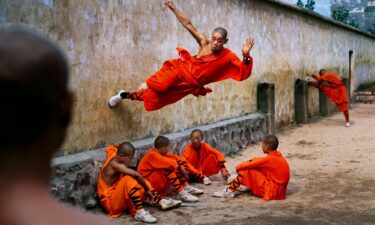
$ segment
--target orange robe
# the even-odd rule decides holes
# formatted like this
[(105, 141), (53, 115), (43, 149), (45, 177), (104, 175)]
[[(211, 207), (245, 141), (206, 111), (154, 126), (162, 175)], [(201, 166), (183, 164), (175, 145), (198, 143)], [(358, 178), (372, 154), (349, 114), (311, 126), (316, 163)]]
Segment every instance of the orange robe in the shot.
[(247, 65), (242, 62), (231, 50), (225, 48), (216, 54), (212, 54), (198, 58), (191, 56), (189, 52), (181, 48), (177, 48), (178, 51), (181, 58), (173, 59), (164, 62), (163, 67), (153, 75), (146, 80), (146, 83), (149, 88), (138, 91), (139, 100), (143, 100), (146, 111), (151, 111), (159, 109), (165, 106), (176, 102), (186, 96), (192, 94), (195, 96), (203, 96), (212, 91), (212, 90), (203, 86), (207, 84), (231, 78), (238, 81), (244, 80), (250, 77), (253, 64), (253, 60)]
[[(138, 189), (141, 198), (145, 198), (145, 194), (144, 189), (135, 179), (130, 176), (126, 176), (122, 175), (119, 177), (118, 181), (110, 186), (106, 183), (102, 176), (102, 171), (111, 161), (115, 157), (117, 153), (117, 145), (111, 145), (106, 148), (107, 157), (105, 162), (99, 174), (97, 186), (98, 196), (101, 205), (108, 214), (109, 217), (119, 217), (124, 210), (128, 209), (130, 213), (135, 216), (136, 210), (130, 195), (134, 189)], [(147, 184), (151, 190), (151, 185), (146, 181)]]
[(160, 154), (156, 148), (154, 148), (145, 154), (138, 164), (138, 171), (146, 180), (150, 182), (153, 188), (162, 196), (166, 195), (169, 191), (169, 187), (172, 185), (176, 190), (178, 192), (184, 188), (188, 184), (182, 173), (181, 168), (178, 162), (180, 159), (177, 155), (171, 154), (164, 155)]
[(198, 177), (202, 175), (206, 176), (210, 176), (219, 173), (220, 169), (225, 168), (224, 166), (225, 160), (223, 154), (206, 143), (202, 143), (200, 151), (198, 155), (194, 148), (192, 144), (187, 145), (181, 157), (184, 160), (188, 163), (189, 174), (191, 174)]
[(341, 79), (337, 74), (331, 73), (327, 73), (321, 76), (316, 76), (318, 75), (313, 76), (319, 83), (311, 82), (312, 85), (322, 90), (327, 97), (335, 103), (338, 110), (342, 112), (347, 111), (348, 111), (348, 103), (349, 101), (346, 87), (345, 86)]
[(253, 194), (266, 200), (278, 200), (285, 199), (286, 192), (288, 183), (290, 178), (290, 172), (288, 164), (286, 160), (279, 151), (274, 151), (269, 153), (266, 157), (255, 158), (250, 161), (243, 162), (237, 165), (236, 170), (240, 179), (240, 183), (248, 187), (253, 193)]

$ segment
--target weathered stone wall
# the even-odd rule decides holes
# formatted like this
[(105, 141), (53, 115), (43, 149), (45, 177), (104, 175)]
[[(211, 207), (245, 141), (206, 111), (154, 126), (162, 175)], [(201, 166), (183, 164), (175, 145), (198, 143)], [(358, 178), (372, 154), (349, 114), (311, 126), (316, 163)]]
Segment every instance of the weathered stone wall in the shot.
[[(81, 1), (72, 0), (56, 1), (1, 0), (0, 5), (0, 23), (10, 25), (21, 24), (38, 30), (57, 41), (66, 52), (71, 64), (71, 88), (76, 94), (74, 117), (62, 154), (77, 152), (104, 146), (108, 143), (139, 139), (182, 130), (199, 125), (241, 116), (256, 111), (256, 87), (259, 82), (275, 84), (275, 118), (277, 127), (294, 122), (294, 86), (296, 79), (303, 78), (307, 71), (316, 72), (322, 67), (338, 72), (343, 77), (348, 77), (349, 51), (353, 50), (355, 65), (352, 80), (353, 87), (364, 81), (375, 80), (375, 39), (331, 22), (321, 17), (313, 15), (276, 1), (252, 0), (212, 0), (208, 1), (190, 0), (175, 0), (175, 4), (189, 16), (196, 27), (202, 32), (208, 34), (217, 26), (227, 27), (229, 34), (228, 47), (240, 55), (243, 42), (247, 36), (253, 36), (257, 42), (252, 52), (254, 59), (254, 68), (252, 77), (245, 82), (226, 81), (209, 85), (214, 92), (204, 97), (197, 98), (190, 96), (175, 104), (154, 112), (146, 112), (141, 102), (123, 102), (120, 107), (111, 110), (107, 106), (107, 100), (118, 89), (133, 90), (162, 65), (163, 61), (177, 55), (174, 49), (179, 44), (195, 54), (199, 47), (188, 32), (182, 28), (172, 13), (163, 4), (164, 0), (138, 0), (116, 1), (93, 0)], [(319, 113), (318, 90), (309, 90), (309, 116)]]

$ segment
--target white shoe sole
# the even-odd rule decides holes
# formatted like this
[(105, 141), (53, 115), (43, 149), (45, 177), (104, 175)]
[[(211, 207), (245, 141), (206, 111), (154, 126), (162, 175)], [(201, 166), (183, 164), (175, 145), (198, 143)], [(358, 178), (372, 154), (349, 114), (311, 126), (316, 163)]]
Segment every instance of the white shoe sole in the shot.
[(160, 209), (164, 211), (167, 210), (168, 210), (179, 207), (180, 205), (181, 207), (182, 201), (178, 201), (180, 200), (176, 201), (175, 199), (174, 204), (168, 205), (163, 205), (165, 206), (160, 205)]

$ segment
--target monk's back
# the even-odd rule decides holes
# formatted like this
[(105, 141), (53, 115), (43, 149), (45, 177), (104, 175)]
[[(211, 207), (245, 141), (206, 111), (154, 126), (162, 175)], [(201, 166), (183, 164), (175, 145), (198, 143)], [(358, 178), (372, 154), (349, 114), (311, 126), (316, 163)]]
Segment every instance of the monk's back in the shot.
[[(110, 186), (117, 182), (117, 181), (120, 177), (121, 173), (118, 172), (113, 169), (111, 165), (111, 162), (110, 162), (102, 169), (101, 174), (102, 177), (108, 186)], [(113, 158), (111, 161), (114, 160)]]
[(290, 177), (290, 171), (289, 166), (286, 160), (281, 154), (281, 153), (277, 151), (273, 153), (270, 153), (266, 158), (267, 162), (260, 170), (267, 178), (279, 184), (283, 185), (287, 185), (289, 181)]

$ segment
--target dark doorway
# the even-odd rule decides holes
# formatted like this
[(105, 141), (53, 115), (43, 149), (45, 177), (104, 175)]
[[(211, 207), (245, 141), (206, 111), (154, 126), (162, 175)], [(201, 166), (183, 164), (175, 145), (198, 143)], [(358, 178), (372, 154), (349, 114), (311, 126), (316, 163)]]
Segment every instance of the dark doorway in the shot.
[(257, 106), (258, 110), (266, 115), (267, 133), (270, 134), (274, 134), (275, 130), (275, 85), (270, 83), (258, 83), (257, 88)]
[(295, 83), (295, 110), (295, 122), (298, 124), (308, 123), (308, 87), (307, 82), (303, 81), (304, 80), (297, 79)]

